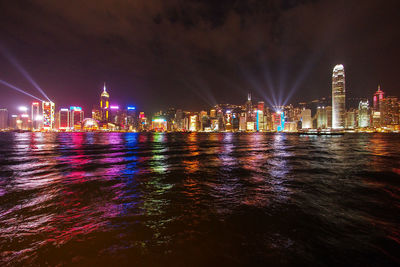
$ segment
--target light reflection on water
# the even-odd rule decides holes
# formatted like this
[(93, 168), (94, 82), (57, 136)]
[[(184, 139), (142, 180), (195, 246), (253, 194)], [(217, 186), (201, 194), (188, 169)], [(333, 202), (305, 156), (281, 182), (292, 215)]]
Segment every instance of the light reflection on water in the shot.
[(398, 230), (400, 206), (399, 171), (400, 156), (399, 151), (400, 137), (395, 135), (302, 136), (281, 134), (191, 133), (187, 134), (145, 133), (6, 133), (0, 135), (0, 263), (45, 265), (72, 264), (92, 264), (109, 265), (117, 260), (123, 264), (158, 265), (187, 265), (195, 260), (195, 265), (212, 264), (217, 257), (222, 263), (235, 265), (270, 264), (341, 264), (357, 262), (368, 264), (393, 264), (398, 260), (400, 235)]

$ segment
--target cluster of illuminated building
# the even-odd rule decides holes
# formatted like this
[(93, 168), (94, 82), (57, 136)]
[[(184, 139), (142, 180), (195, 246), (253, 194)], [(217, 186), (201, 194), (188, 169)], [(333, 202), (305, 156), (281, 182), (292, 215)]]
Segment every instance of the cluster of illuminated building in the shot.
[(333, 70), (332, 81), (332, 97), (319, 99), (306, 103), (300, 103), (296, 106), (290, 105), (267, 107), (263, 101), (252, 103), (251, 94), (248, 94), (247, 100), (243, 105), (219, 104), (206, 111), (195, 112), (172, 108), (158, 112), (149, 120), (143, 112), (137, 112), (134, 106), (122, 107), (110, 104), (110, 97), (105, 85), (100, 96), (99, 106), (92, 109), (91, 116), (86, 117), (83, 108), (76, 106), (56, 109), (55, 105), (52, 101), (34, 102), (29, 107), (23, 106), (19, 108), (19, 113), (9, 116), (7, 109), (0, 109), (0, 130), (42, 131), (154, 131), (161, 132), (170, 131), (193, 132), (197, 131), (212, 132), (228, 131), (233, 132), (309, 132), (356, 131), (385, 131), (396, 132), (400, 130), (400, 103), (397, 97), (386, 96), (379, 86), (372, 98), (372, 107), (367, 99), (359, 99), (358, 107), (346, 109), (346, 97), (345, 74), (343, 65), (336, 65)]

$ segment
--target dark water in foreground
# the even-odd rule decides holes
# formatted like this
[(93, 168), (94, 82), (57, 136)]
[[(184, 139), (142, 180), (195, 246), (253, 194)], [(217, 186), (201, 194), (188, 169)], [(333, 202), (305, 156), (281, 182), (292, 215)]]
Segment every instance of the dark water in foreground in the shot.
[(347, 134), (343, 136), (303, 136), (279, 134), (244, 134), (220, 133), (214, 134), (58, 133), (1, 133), (0, 138), (0, 265), (146, 265), (192, 266), (197, 265), (347, 265), (371, 266), (400, 264), (400, 135), (378, 134)]

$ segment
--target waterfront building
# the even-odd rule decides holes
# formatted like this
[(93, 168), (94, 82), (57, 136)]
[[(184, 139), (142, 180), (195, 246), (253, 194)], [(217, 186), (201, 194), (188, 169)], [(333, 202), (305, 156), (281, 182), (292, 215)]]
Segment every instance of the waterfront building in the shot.
[(181, 109), (177, 109), (175, 118), (176, 122), (176, 129), (179, 131), (183, 131), (183, 117), (184, 115), (182, 110)]
[(388, 96), (382, 100), (380, 104), (381, 116), (381, 120), (382, 126), (396, 125), (400, 125), (399, 124), (400, 104), (399, 103), (398, 98), (394, 96)]
[(210, 116), (211, 118), (215, 118), (216, 116), (216, 109), (211, 109), (210, 112)]
[(373, 111), (371, 115), (372, 119), (372, 127), (377, 128), (381, 127), (381, 113), (378, 111)]
[(324, 107), (326, 106), (319, 106), (318, 108), (317, 106), (316, 119), (317, 123), (316, 128), (320, 129), (324, 129), (328, 128), (328, 122), (327, 109)]
[(256, 123), (252, 121), (247, 121), (246, 126), (247, 128), (246, 129), (247, 131), (251, 131), (251, 132), (256, 130)]
[(43, 101), (42, 104), (42, 108), (43, 116), (42, 114), (43, 125), (43, 129), (49, 131), (47, 130), (52, 130), (54, 127), (54, 122), (55, 108), (55, 104), (52, 102)]
[(273, 126), (272, 119), (272, 113), (271, 113), (269, 108), (267, 107), (266, 106), (264, 113), (264, 118), (265, 124), (264, 129), (267, 131), (272, 131)]
[(40, 130), (42, 126), (42, 124), (41, 126), (43, 120), (41, 115), (40, 114), (40, 103), (38, 102), (32, 102), (31, 109), (31, 116), (32, 126), (32, 130)]
[(210, 120), (210, 124), (211, 124), (210, 128), (212, 128), (209, 130), (214, 131), (219, 131), (219, 119), (215, 118), (211, 119)]
[(326, 107), (327, 121), (327, 128), (332, 128), (332, 106), (328, 106)]
[(263, 101), (259, 101), (257, 105), (256, 116), (256, 125), (257, 131), (263, 131), (265, 130), (264, 125), (265, 124), (264, 115), (265, 105)]
[(109, 122), (113, 123), (117, 129), (123, 128), (123, 125), (125, 120), (125, 116), (123, 112), (118, 105), (110, 105), (109, 110)]
[(335, 66), (333, 70), (332, 81), (332, 128), (337, 129), (344, 128), (345, 124), (345, 117), (346, 113), (345, 106), (345, 75), (344, 66), (340, 64)]
[(101, 111), (98, 107), (94, 107), (92, 110), (92, 117), (94, 120), (101, 121), (102, 119), (102, 115)]
[(200, 111), (199, 116), (199, 129), (200, 131), (204, 131), (206, 127), (207, 128), (210, 127), (209, 118), (207, 112), (207, 111), (202, 110), (204, 111)]
[(6, 130), (8, 127), (8, 110), (5, 108), (1, 108), (0, 111), (0, 130)]
[(246, 131), (246, 117), (245, 113), (241, 113), (239, 117), (239, 131)]
[(165, 117), (157, 116), (152, 119), (152, 123), (151, 127), (153, 131), (159, 132), (163, 132), (167, 130), (167, 121)]
[(277, 131), (280, 132), (285, 130), (285, 122), (284, 113), (282, 111), (278, 111), (272, 114), (273, 131)]
[(21, 130), (25, 131), (30, 130), (30, 126), (31, 122), (30, 117), (27, 113), (24, 112), (16, 116), (15, 124), (15, 128), (13, 129)]
[(85, 131), (94, 131), (99, 130), (99, 126), (97, 120), (96, 120), (92, 118), (85, 118), (82, 123), (82, 129)]
[(196, 114), (190, 116), (189, 125), (190, 123), (189, 128), (189, 130), (192, 131), (198, 131), (199, 129), (199, 122), (198, 115)]
[(286, 122), (292, 122), (298, 120), (297, 115), (299, 115), (295, 113), (301, 113), (301, 110), (299, 110), (293, 107), (293, 105), (289, 104), (291, 105), (284, 106), (283, 110)]
[(368, 100), (363, 100), (359, 102), (358, 113), (358, 127), (361, 128), (365, 128), (370, 127), (370, 117), (369, 104)]
[(82, 128), (82, 124), (84, 117), (84, 112), (81, 107), (73, 106), (71, 106), (70, 109), (70, 125), (71, 130), (81, 130)]
[(109, 103), (109, 99), (110, 97), (108, 92), (107, 92), (105, 83), (104, 82), (103, 92), (101, 93), (100, 100), (101, 119), (104, 122), (108, 122), (109, 120), (109, 110), (110, 106)]
[(297, 123), (298, 125), (297, 121), (285, 121), (284, 126), (284, 131), (287, 132), (296, 132), (298, 130), (297, 127)]
[(139, 115), (139, 123), (138, 128), (139, 126), (139, 131), (143, 131), (148, 130), (148, 124), (147, 119), (144, 112), (140, 112)]
[(60, 117), (60, 111), (56, 112), (55, 111), (55, 116), (54, 127), (55, 129), (60, 130), (60, 119), (59, 121)]
[(301, 115), (302, 129), (308, 129), (312, 128), (312, 124), (311, 109), (304, 109), (301, 111)]
[(18, 115), (12, 114), (10, 118), (10, 122), (9, 126), (11, 126), (8, 128), (13, 129), (17, 129), (17, 125)]
[(137, 121), (136, 107), (132, 106), (128, 106), (127, 108), (126, 117), (126, 122), (125, 122), (127, 129), (131, 131), (133, 130), (137, 130), (137, 125), (138, 119)]
[(353, 109), (350, 110), (346, 112), (345, 123), (345, 128), (348, 129), (354, 129), (356, 127), (357, 121), (357, 111)]
[(70, 112), (68, 108), (61, 108), (59, 112), (59, 116), (58, 123), (59, 127), (57, 127), (61, 130), (69, 130), (70, 128)]
[(223, 122), (225, 126), (225, 130), (228, 131), (232, 131), (233, 128), (232, 123), (232, 112), (231, 110), (227, 110), (224, 115), (224, 119)]

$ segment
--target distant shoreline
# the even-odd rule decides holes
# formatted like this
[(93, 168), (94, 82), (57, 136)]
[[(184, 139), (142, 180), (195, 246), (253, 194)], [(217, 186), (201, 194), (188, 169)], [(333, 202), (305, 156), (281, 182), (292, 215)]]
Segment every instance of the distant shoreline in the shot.
[(237, 131), (233, 132), (229, 131), (207, 132), (203, 131), (192, 131), (194, 132), (186, 131), (166, 131), (162, 132), (152, 131), (140, 131), (136, 132), (132, 131), (17, 131), (13, 130), (11, 131), (0, 131), (0, 133), (139, 133), (167, 133), (188, 134), (192, 133), (209, 134), (225, 133), (244, 134), (253, 134), (257, 133), (268, 134), (277, 134), (300, 135), (332, 135), (355, 134), (374, 134), (378, 133), (389, 134), (399, 134), (399, 131), (352, 131), (330, 132), (271, 132), (243, 131)]

